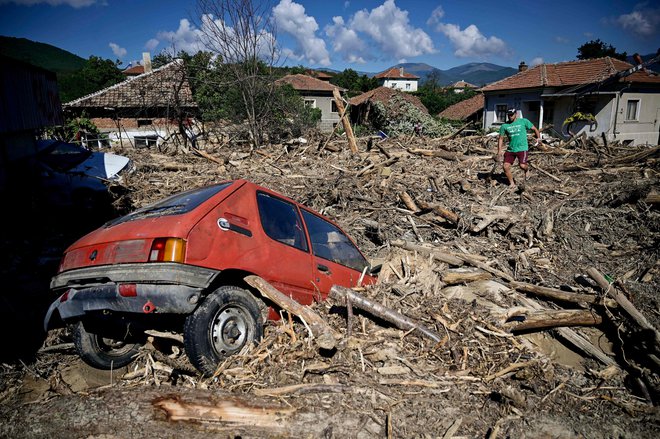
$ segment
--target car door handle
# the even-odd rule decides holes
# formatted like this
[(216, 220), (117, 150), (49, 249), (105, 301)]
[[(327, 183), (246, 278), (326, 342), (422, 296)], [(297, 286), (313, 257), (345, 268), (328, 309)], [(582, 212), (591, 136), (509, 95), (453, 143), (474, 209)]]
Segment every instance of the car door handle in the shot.
[(318, 270), (329, 275), (331, 272), (329, 268), (325, 265), (321, 264), (317, 264), (317, 266)]

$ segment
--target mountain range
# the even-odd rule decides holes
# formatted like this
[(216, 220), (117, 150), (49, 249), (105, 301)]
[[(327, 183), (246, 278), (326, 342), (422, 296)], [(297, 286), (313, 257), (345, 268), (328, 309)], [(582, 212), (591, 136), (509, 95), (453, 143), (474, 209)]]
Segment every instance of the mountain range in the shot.
[(82, 69), (86, 62), (85, 59), (65, 50), (56, 47), (49, 44), (37, 42), (23, 38), (0, 36), (0, 55), (21, 61), (40, 67), (58, 74), (64, 74), (74, 72)]

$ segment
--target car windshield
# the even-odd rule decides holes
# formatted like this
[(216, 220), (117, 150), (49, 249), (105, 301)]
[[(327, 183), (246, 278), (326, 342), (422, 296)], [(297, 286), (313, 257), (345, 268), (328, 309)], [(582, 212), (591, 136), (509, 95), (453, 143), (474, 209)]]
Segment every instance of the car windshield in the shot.
[(49, 166), (53, 169), (59, 171), (67, 171), (77, 166), (89, 158), (92, 152), (74, 144), (62, 142), (55, 142), (39, 153), (40, 158)]
[(116, 219), (106, 223), (105, 227), (110, 227), (122, 223), (145, 218), (188, 213), (210, 198), (231, 185), (232, 182), (223, 183), (199, 188), (175, 194), (156, 203), (139, 209), (122, 217)]

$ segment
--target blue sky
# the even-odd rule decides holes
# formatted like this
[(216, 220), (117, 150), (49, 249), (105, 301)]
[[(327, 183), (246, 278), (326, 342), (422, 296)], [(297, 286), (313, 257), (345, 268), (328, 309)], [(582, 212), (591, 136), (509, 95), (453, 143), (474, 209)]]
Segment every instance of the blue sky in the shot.
[[(285, 64), (378, 72), (400, 62), (423, 62), (443, 70), (471, 62), (487, 62), (514, 67), (523, 60), (530, 65), (575, 60), (578, 47), (587, 41), (598, 38), (629, 54), (636, 52), (643, 54), (655, 53), (659, 45), (660, 6), (655, 2), (573, 0), (506, 2), (487, 0), (455, 1), (394, 0), (273, 0), (269, 15), (277, 27), (277, 41)], [(0, 35), (21, 37), (54, 45), (86, 58), (91, 55), (121, 60), (124, 66), (142, 57), (142, 52), (149, 51), (153, 55), (172, 47), (194, 52), (199, 47), (200, 17), (195, 0), (0, 0)]]

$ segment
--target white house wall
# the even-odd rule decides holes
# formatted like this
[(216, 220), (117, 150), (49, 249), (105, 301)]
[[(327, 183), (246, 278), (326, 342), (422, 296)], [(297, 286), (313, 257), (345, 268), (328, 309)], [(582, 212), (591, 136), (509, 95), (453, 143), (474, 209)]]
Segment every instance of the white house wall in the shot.
[[(389, 88), (394, 88), (403, 91), (409, 92), (413, 92), (417, 91), (418, 87), (418, 80), (396, 80), (386, 79), (382, 85)], [(410, 88), (406, 88), (406, 84), (410, 84)]]
[[(495, 118), (497, 105), (507, 105), (507, 108), (515, 108), (519, 110), (519, 116), (527, 118), (529, 115), (524, 114), (522, 102), (531, 101), (541, 101), (539, 90), (534, 92), (499, 94), (489, 94), (486, 96), (484, 120), (484, 129), (497, 128), (505, 121), (496, 121)], [(529, 119), (533, 124), (538, 127), (541, 121)]]
[(334, 127), (339, 121), (339, 114), (332, 111), (332, 107), (333, 97), (306, 95), (304, 97), (305, 101), (314, 100), (314, 108), (317, 108), (321, 110), (321, 120), (319, 126), (320, 129), (325, 132), (332, 131)]
[[(660, 123), (660, 94), (656, 93), (645, 93), (641, 92), (633, 93), (622, 92), (617, 109), (616, 121), (617, 130), (616, 139), (622, 141), (629, 140), (633, 140), (633, 145), (651, 144), (654, 145), (658, 144), (659, 137)], [(627, 102), (632, 99), (639, 99), (640, 103), (638, 121), (626, 121)]]

